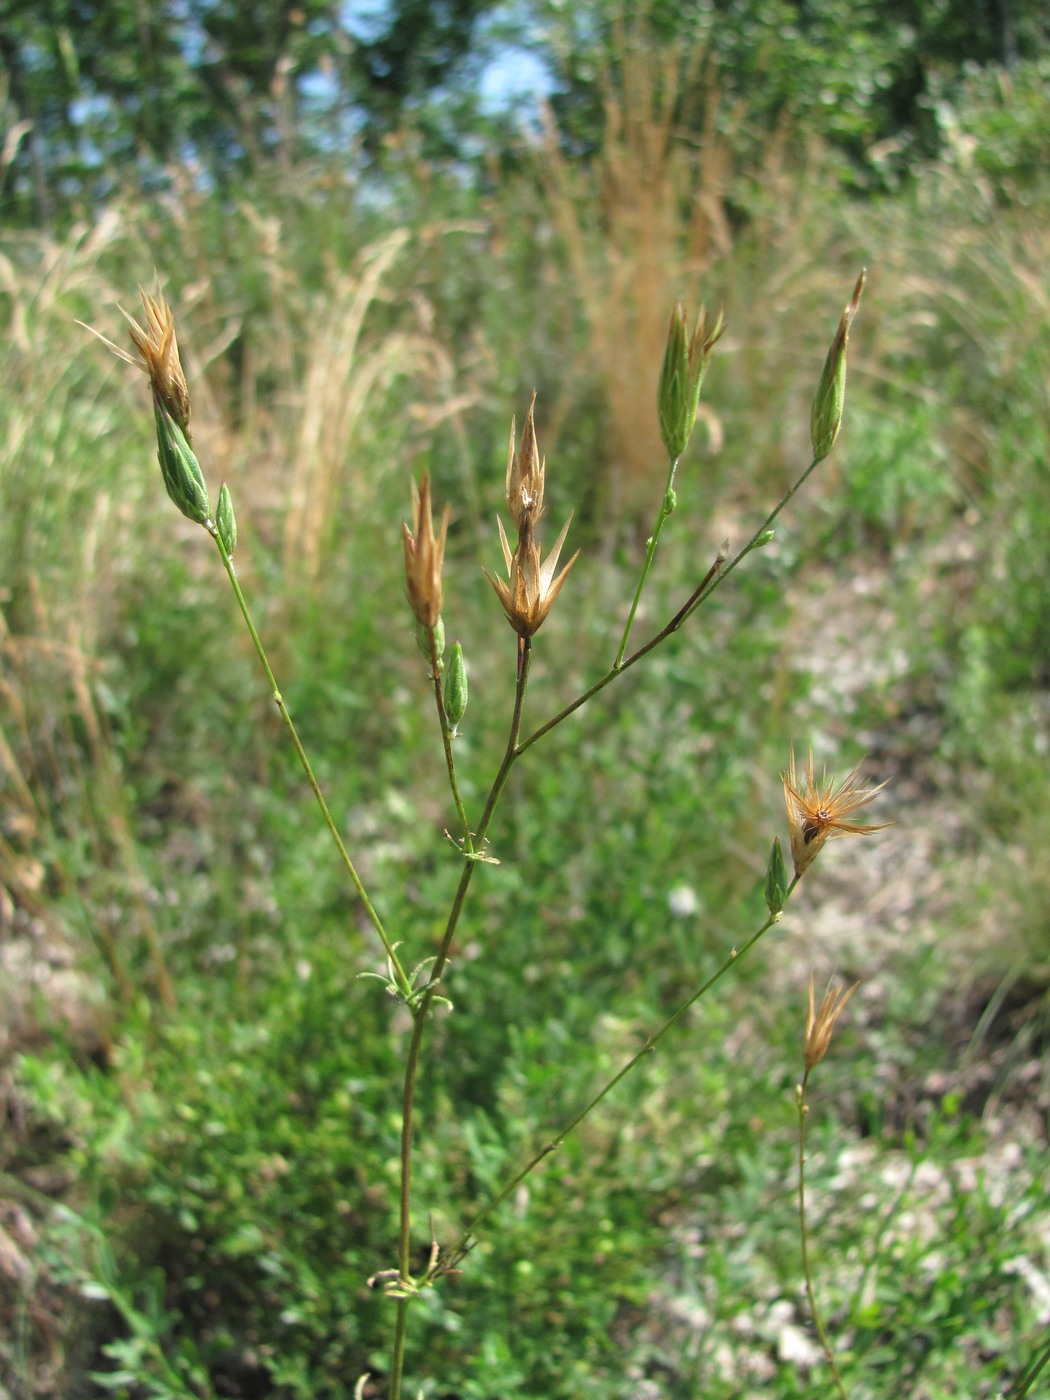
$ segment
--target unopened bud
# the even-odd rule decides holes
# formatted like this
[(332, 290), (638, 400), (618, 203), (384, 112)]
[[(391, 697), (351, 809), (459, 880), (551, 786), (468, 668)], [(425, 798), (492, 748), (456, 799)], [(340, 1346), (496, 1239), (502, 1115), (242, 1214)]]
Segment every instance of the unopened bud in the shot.
[(206, 484), (198, 460), (189, 445), (183, 431), (155, 393), (154, 403), (159, 462), (168, 495), (185, 517), (204, 526), (211, 518), (211, 509)]
[(819, 462), (829, 454), (838, 436), (844, 411), (848, 338), (851, 325), (857, 312), (867, 273), (863, 270), (857, 280), (851, 301), (844, 310), (827, 356), (811, 412), (811, 436), (814, 461)]
[(225, 480), (221, 485), (217, 506), (215, 523), (219, 539), (227, 556), (232, 559), (237, 543), (237, 525), (231, 496)]
[(445, 679), (443, 696), (445, 712), (453, 737), (466, 710), (468, 698), (467, 677), (461, 644), (457, 640), (452, 649)]
[(433, 633), (433, 656), (436, 656), (439, 672), (443, 667), (442, 658), (444, 653), (445, 643), (445, 633), (443, 619), (439, 616), (433, 630), (424, 624), (417, 622), (415, 632), (416, 642), (419, 649), (428, 662), (432, 662), (431, 633)]
[(775, 536), (775, 531), (771, 528), (763, 531), (759, 534), (755, 541), (755, 548), (762, 548), (769, 544)]
[(677, 459), (684, 451), (695, 424), (702, 381), (714, 345), (724, 330), (721, 312), (712, 327), (708, 329), (705, 310), (701, 308), (692, 336), (687, 335), (685, 311), (679, 302), (672, 313), (658, 388), (658, 413), (661, 437), (670, 458)]
[(775, 838), (772, 847), (767, 868), (764, 893), (767, 906), (771, 915), (777, 917), (784, 908), (788, 883), (786, 869), (779, 838)]

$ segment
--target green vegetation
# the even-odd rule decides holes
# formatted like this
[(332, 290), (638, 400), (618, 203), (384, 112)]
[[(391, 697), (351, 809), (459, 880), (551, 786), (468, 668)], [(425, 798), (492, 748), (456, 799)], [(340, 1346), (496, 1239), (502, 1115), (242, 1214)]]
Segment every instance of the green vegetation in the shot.
[[(870, 279), (853, 331), (842, 437), (757, 549), (677, 633), (525, 753), (511, 773), (444, 972), (417, 1083), (410, 1271), (420, 1279), (489, 1201), (766, 918), (767, 857), (775, 835), (791, 858), (779, 778), (791, 753), (887, 786), (870, 815), (894, 828), (822, 851), (776, 926), (479, 1226), (475, 1247), (408, 1308), (404, 1395), (479, 1399), (808, 1397), (833, 1391), (807, 1302), (799, 1227), (797, 1107), (809, 982), (860, 983), (806, 1085), (806, 1211), (814, 1294), (844, 1390), (854, 1400), (1034, 1395), (1046, 1331), (1045, 1053), (1049, 980), (1047, 690), (1050, 673), (1050, 297), (1045, 59), (1033, 56), (1039, 9), (1017, 7), (1018, 64), (1001, 70), (995, 46), (965, 54), (948, 5), (915, 28), (945, 59), (895, 108), (915, 35), (871, 30), (873, 84), (825, 120), (800, 87), (854, 11), (831, 4), (775, 43), (757, 0), (746, 25), (684, 36), (669, 5), (632, 30), (602, 7), (592, 34), (536, 6), (564, 74), (545, 133), (512, 142), (495, 117), (448, 159), (469, 114), (407, 59), (360, 165), (306, 122), (290, 147), (217, 139), (198, 89), (174, 84), (170, 131), (184, 121), (222, 166), (199, 178), (136, 126), (113, 122), (96, 184), (61, 164), (84, 150), (54, 113), (40, 126), (54, 207), (43, 221), (25, 135), (4, 148), (8, 213), (0, 256), (0, 965), (3, 987), (0, 1174), (0, 1392), (28, 1396), (349, 1398), (387, 1395), (397, 1306), (369, 1277), (398, 1268), (402, 1077), (414, 1017), (381, 986), (385, 956), (314, 806), (210, 540), (164, 494), (146, 382), (74, 323), (129, 347), (119, 312), (159, 268), (191, 388), (193, 441), (213, 496), (225, 480), (237, 511), (236, 571), (332, 815), (407, 969), (438, 952), (463, 860), (444, 833), (460, 833), (406, 589), (402, 535), (411, 482), (428, 470), (436, 509), (452, 504), (443, 571), (447, 656), (462, 642), (470, 693), (453, 750), (461, 801), (476, 823), (507, 743), (518, 643), (481, 568), (498, 576), (507, 430), (537, 388), (536, 426), (547, 465), (543, 550), (575, 510), (562, 561), (582, 552), (534, 643), (522, 733), (529, 734), (605, 674), (615, 658), (668, 473), (655, 400), (669, 316), (676, 300), (726, 313), (627, 650), (652, 637), (698, 587), (728, 535), (731, 559), (810, 460), (810, 407), (834, 328), (861, 265)], [(0, 24), (39, 65), (21, 76), (3, 47), (12, 121), (49, 71), (30, 7), (8, 5)], [(283, 42), (277, 27), (244, 79), (238, 122), (261, 120)], [(153, 192), (122, 192), (112, 164), (126, 147), (149, 157)], [(769, 76), (751, 105), (741, 97), (751, 62)], [(325, 47), (286, 50), (307, 72)], [(828, 92), (847, 82), (839, 48)]]

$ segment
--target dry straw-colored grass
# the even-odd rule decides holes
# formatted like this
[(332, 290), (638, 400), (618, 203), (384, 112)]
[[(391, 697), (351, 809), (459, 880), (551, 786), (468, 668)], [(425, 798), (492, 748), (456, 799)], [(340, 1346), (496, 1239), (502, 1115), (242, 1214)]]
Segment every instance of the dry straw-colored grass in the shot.
[[(620, 62), (616, 71), (607, 65), (600, 74), (604, 119), (602, 147), (593, 162), (581, 162), (567, 155), (549, 112), (539, 154), (539, 169), (552, 220), (565, 248), (574, 289), (581, 303), (587, 327), (589, 367), (603, 385), (608, 415), (608, 492), (610, 509), (637, 507), (666, 469), (652, 404), (671, 308), (678, 298), (695, 306), (702, 298), (705, 273), (731, 249), (731, 232), (723, 201), (731, 151), (718, 126), (718, 88), (702, 46), (658, 48), (645, 41), (641, 27), (625, 28), (621, 23), (615, 40)], [(717, 419), (705, 408), (709, 429), (717, 431)]]
[[(367, 508), (374, 500), (377, 483), (374, 453), (368, 454), (365, 468), (355, 462), (354, 452), (361, 439), (363, 426), (377, 399), (387, 404), (395, 382), (407, 386), (396, 412), (426, 417), (426, 401), (451, 398), (454, 378), (452, 359), (436, 337), (419, 329), (396, 329), (370, 338), (366, 332), (369, 308), (386, 297), (385, 279), (411, 242), (409, 231), (401, 228), (364, 248), (351, 272), (335, 277), (313, 319), (290, 441), (282, 551), (287, 575), (315, 587), (328, 553), (336, 544), (330, 528), (340, 499), (349, 496), (359, 508)], [(427, 320), (425, 309), (417, 303), (421, 321)], [(405, 471), (407, 463), (392, 464)]]

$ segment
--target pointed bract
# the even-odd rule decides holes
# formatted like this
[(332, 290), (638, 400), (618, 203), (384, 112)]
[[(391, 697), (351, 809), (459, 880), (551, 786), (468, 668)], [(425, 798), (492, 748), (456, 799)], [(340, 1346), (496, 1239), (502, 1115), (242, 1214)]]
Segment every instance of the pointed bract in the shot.
[(542, 515), (545, 472), (545, 462), (540, 458), (535, 430), (534, 413), (536, 394), (534, 390), (523, 433), (520, 451), (515, 451), (515, 423), (512, 418), (506, 477), (505, 498), (514, 523), (521, 529), (523, 518), (526, 514), (534, 525)]
[(501, 545), (508, 576), (506, 581), (485, 571), (500, 601), (509, 622), (520, 637), (532, 637), (545, 620), (579, 554), (575, 553), (558, 575), (554, 576), (560, 554), (572, 517), (571, 512), (546, 560), (541, 560), (540, 549), (534, 538), (512, 552), (501, 519), (498, 523)]
[(808, 1074), (826, 1055), (837, 1020), (859, 983), (855, 983), (842, 993), (829, 984), (824, 994), (819, 1009), (815, 1009), (814, 980), (811, 974), (809, 986), (807, 1020), (804, 1041), (804, 1064)]
[(436, 627), (440, 618), (443, 597), (441, 573), (451, 507), (446, 505), (442, 513), (439, 533), (435, 538), (432, 518), (429, 473), (424, 472), (418, 488), (412, 483), (414, 531), (403, 521), (402, 531), (407, 593), (414, 614), (421, 625), (431, 629)]

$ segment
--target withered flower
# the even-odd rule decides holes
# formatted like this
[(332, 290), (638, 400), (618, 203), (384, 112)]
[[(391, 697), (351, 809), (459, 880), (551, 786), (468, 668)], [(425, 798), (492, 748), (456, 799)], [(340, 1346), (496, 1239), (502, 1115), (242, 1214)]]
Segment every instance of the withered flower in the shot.
[(524, 428), (520, 451), (515, 452), (515, 423), (512, 418), (508, 456), (505, 493), (507, 505), (516, 526), (520, 529), (526, 514), (533, 525), (542, 515), (545, 472), (545, 462), (540, 458), (535, 430), (534, 413), (536, 394), (534, 390)]
[(155, 296), (140, 288), (146, 326), (140, 326), (127, 312), (123, 312), (129, 323), (131, 340), (142, 358), (155, 398), (167, 411), (189, 441), (190, 404), (186, 379), (181, 365), (172, 312), (162, 295), (158, 286)]
[(819, 1009), (815, 1009), (814, 980), (811, 974), (809, 986), (809, 1000), (804, 1045), (804, 1064), (808, 1074), (826, 1055), (837, 1020), (859, 983), (855, 983), (844, 992), (838, 991), (829, 984), (823, 996)]
[(534, 538), (519, 541), (518, 548), (512, 553), (502, 522), (498, 521), (500, 539), (508, 575), (508, 581), (485, 572), (499, 599), (509, 622), (520, 637), (532, 637), (545, 620), (579, 554), (579, 549), (554, 578), (558, 560), (572, 517), (571, 512), (546, 560), (541, 560), (540, 549)]
[(451, 509), (447, 504), (442, 512), (439, 534), (435, 538), (432, 517), (429, 472), (424, 472), (418, 488), (412, 483), (414, 533), (404, 521), (402, 526), (407, 594), (411, 607), (419, 623), (430, 630), (436, 627), (440, 618), (443, 597), (441, 576), (446, 538)]
[(502, 521), (498, 521), (501, 546), (507, 571), (507, 580), (485, 573), (499, 598), (510, 624), (522, 639), (532, 637), (545, 620), (579, 553), (575, 554), (555, 577), (559, 557), (572, 517), (571, 513), (547, 558), (543, 559), (535, 534), (535, 526), (543, 511), (545, 464), (539, 453), (535, 430), (534, 411), (536, 396), (534, 391), (523, 431), (521, 449), (515, 452), (515, 426), (512, 421), (506, 478), (506, 501), (518, 532), (516, 548), (512, 551)]
[(788, 772), (782, 776), (795, 873), (798, 877), (813, 861), (827, 839), (846, 835), (870, 835), (893, 823), (866, 826), (847, 820), (851, 814), (870, 803), (886, 784), (882, 783), (871, 789), (861, 788), (858, 783), (859, 763), (838, 783), (827, 778), (826, 771), (817, 779), (811, 749), (806, 767), (797, 772), (793, 747)]

